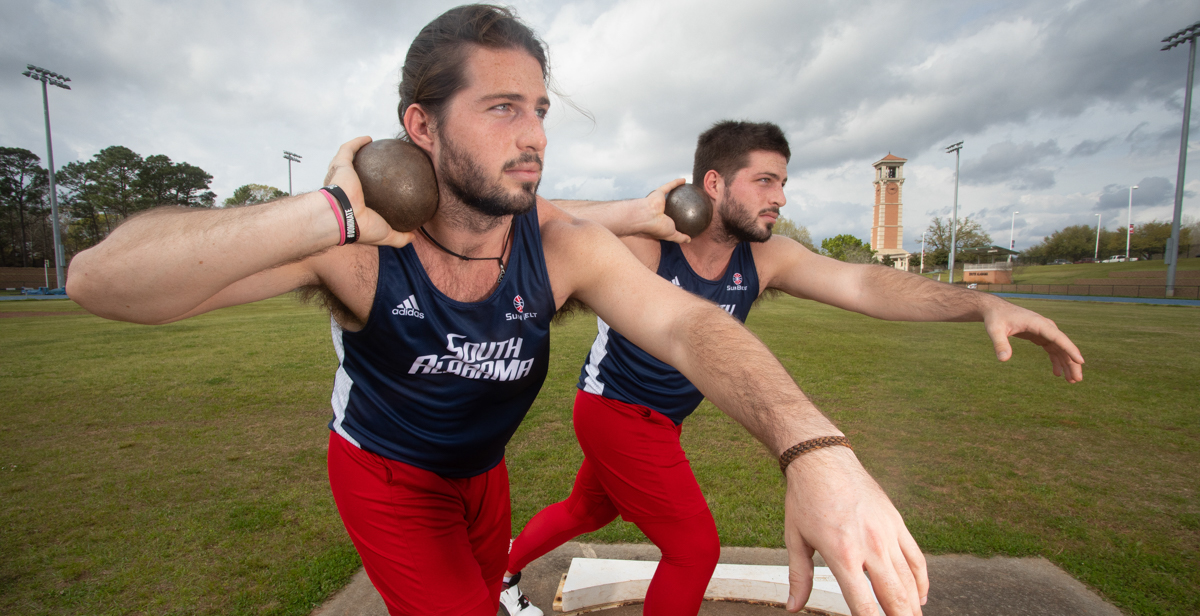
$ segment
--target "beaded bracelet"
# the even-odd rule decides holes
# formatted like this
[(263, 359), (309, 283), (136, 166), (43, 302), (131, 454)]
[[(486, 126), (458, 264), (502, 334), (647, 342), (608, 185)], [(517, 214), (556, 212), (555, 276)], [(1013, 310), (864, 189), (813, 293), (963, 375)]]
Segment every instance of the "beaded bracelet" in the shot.
[(786, 450), (779, 458), (780, 471), (786, 474), (786, 467), (795, 459), (804, 454), (817, 449), (834, 446), (844, 446), (854, 450), (848, 439), (843, 436), (825, 436), (804, 441)]

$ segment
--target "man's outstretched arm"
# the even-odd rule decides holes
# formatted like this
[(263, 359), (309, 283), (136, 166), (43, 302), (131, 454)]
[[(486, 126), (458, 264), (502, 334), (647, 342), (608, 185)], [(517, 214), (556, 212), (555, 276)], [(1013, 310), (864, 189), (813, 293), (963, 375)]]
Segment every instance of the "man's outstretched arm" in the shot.
[(672, 189), (684, 183), (684, 179), (676, 179), (656, 189), (644, 198), (615, 201), (594, 201), (554, 199), (551, 203), (575, 217), (597, 223), (619, 237), (637, 236), (656, 240), (661, 239), (681, 243), (691, 241), (688, 236), (677, 231), (672, 220), (664, 213), (666, 196)]
[(1051, 320), (992, 295), (939, 282), (888, 267), (866, 264), (849, 264), (816, 254), (787, 238), (775, 236), (755, 252), (764, 287), (777, 288), (793, 296), (810, 299), (877, 318), (896, 321), (982, 321), (993, 344), (998, 359), (1005, 362), (1013, 355), (1008, 337), (1023, 338), (1041, 346), (1049, 355), (1055, 376), (1061, 376), (1071, 383), (1082, 380), (1083, 357), (1075, 345)]
[[(76, 256), (71, 262), (67, 294), (89, 311), (107, 318), (150, 324), (168, 322), (194, 313), (224, 290), (234, 288), (238, 303), (269, 297), (306, 284), (316, 284), (315, 274), (302, 267), (281, 267), (338, 245), (341, 230), (329, 202), (322, 193), (308, 193), (262, 205), (242, 208), (202, 210), (163, 207), (132, 218), (113, 231), (105, 240)], [(363, 137), (344, 144), (331, 164), (326, 182), (340, 185), (354, 206), (362, 243), (405, 245), (410, 235), (394, 231), (376, 214), (364, 206), (357, 177), (351, 165), (355, 151), (371, 139)], [(254, 275), (253, 285), (234, 286)]]
[[(810, 402), (767, 348), (744, 327), (718, 307), (684, 292), (639, 264), (617, 239), (590, 224), (579, 222), (543, 229), (553, 288), (559, 301), (573, 295), (593, 308), (602, 319), (641, 348), (678, 369), (721, 409), (741, 424), (778, 456), (797, 443), (823, 436), (842, 436), (841, 432)], [(872, 614), (876, 595), (888, 615), (917, 614), (929, 587), (924, 558), (892, 503), (846, 447), (832, 447), (803, 455), (787, 470), (786, 532), (791, 568), (790, 611), (801, 609), (811, 592), (813, 549), (819, 550), (834, 571), (855, 614)], [(868, 571), (876, 591), (874, 597), (862, 571)]]

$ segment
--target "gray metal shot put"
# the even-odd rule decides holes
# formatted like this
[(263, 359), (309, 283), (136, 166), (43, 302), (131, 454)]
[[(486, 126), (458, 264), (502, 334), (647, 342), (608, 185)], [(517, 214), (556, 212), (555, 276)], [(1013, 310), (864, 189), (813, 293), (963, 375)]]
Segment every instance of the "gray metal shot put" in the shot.
[(713, 211), (711, 202), (701, 188), (693, 184), (682, 184), (669, 192), (666, 199), (665, 214), (673, 220), (678, 231), (694, 238), (704, 231), (711, 222)]
[(381, 215), (393, 229), (406, 232), (415, 230), (435, 215), (439, 201), (439, 193), (435, 174), (428, 155), (420, 148), (408, 142), (397, 139), (380, 139), (363, 146), (356, 154), (353, 165), (361, 184), (366, 205)]

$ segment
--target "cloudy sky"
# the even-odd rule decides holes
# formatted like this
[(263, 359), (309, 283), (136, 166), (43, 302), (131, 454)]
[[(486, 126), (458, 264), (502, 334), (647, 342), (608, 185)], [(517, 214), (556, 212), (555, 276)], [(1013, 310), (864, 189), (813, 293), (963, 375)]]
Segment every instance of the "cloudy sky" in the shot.
[[(718, 119), (770, 120), (785, 128), (793, 149), (784, 215), (808, 227), (817, 239), (843, 233), (869, 237), (873, 163), (890, 152), (906, 159), (905, 248), (916, 251), (931, 216), (948, 214), (953, 198), (955, 159), (943, 147), (963, 140), (959, 213), (981, 220), (997, 244), (1006, 244), (1014, 210), (1018, 249), (1067, 224), (1094, 224), (1099, 213), (1108, 229), (1124, 224), (1130, 183), (1143, 187), (1134, 192), (1134, 223), (1171, 218), (1187, 62), (1187, 46), (1159, 52), (1161, 38), (1200, 20), (1196, 0), (948, 1), (845, 2), (648, 0), (559, 2), (529, 0), (512, 3), (549, 45), (554, 76), (564, 94), (595, 117), (594, 123), (556, 99), (547, 123), (550, 142), (541, 192), (544, 196), (601, 199), (642, 195), (671, 178), (689, 174), (696, 135)], [(293, 170), (296, 192), (316, 189), (338, 144), (358, 135), (395, 137), (398, 72), (411, 39), (422, 26), (457, 2), (296, 0), (158, 2), (151, 0), (25, 0), (0, 4), (0, 145), (28, 148), (44, 158), (45, 144), (40, 87), (21, 74), (27, 62), (67, 75), (73, 90), (50, 89), (56, 165), (89, 158), (105, 146), (117, 145), (198, 165), (214, 176), (212, 187), (222, 200), (241, 184), (264, 183), (287, 189), (286, 149), (305, 157)], [(1193, 115), (1192, 164), (1183, 213), (1200, 218), (1200, 118)]]

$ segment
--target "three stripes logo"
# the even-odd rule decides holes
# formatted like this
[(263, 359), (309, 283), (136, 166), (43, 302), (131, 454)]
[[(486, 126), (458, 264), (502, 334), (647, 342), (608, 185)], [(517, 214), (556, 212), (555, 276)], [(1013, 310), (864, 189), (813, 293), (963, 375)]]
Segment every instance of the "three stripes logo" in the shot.
[(410, 296), (391, 310), (392, 314), (396, 316), (409, 316), (424, 319), (424, 314), (420, 310), (414, 295)]

